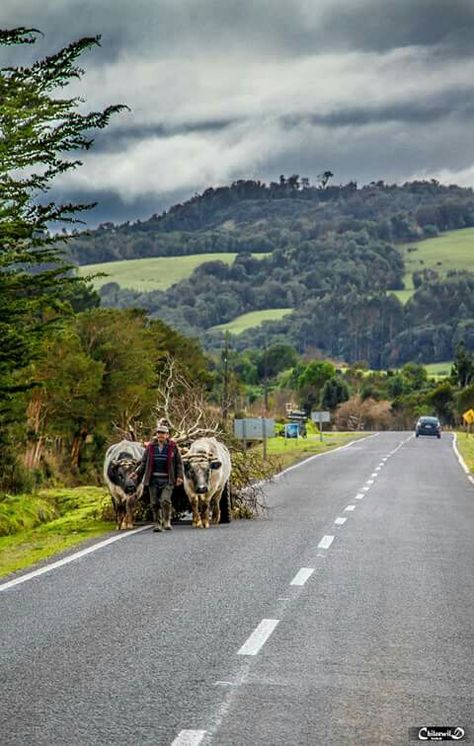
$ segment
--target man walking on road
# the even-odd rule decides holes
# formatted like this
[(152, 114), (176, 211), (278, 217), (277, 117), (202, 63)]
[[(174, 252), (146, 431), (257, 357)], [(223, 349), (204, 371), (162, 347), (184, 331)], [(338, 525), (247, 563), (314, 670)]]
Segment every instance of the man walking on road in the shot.
[(153, 532), (160, 532), (164, 530), (171, 530), (171, 513), (172, 507), (171, 500), (173, 488), (183, 483), (183, 464), (180, 452), (176, 443), (170, 439), (169, 429), (165, 424), (158, 425), (153, 438), (147, 446), (141, 462), (136, 472), (140, 479), (144, 474), (144, 486), (148, 487), (154, 523)]

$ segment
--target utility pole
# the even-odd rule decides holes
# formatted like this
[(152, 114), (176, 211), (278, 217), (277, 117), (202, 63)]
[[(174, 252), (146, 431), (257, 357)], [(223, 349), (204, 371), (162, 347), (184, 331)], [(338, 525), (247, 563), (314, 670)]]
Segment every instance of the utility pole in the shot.
[(223, 354), (224, 373), (223, 382), (222, 412), (222, 419), (224, 430), (227, 426), (228, 404), (229, 372), (228, 368), (229, 348), (229, 334), (226, 330), (225, 337), (225, 344)]
[(268, 386), (267, 363), (267, 354), (266, 356), (267, 348), (265, 341), (264, 348), (263, 364), (264, 372), (264, 405), (262, 421), (263, 449), (263, 458), (266, 462), (267, 456), (267, 444), (266, 425), (265, 420), (268, 414)]

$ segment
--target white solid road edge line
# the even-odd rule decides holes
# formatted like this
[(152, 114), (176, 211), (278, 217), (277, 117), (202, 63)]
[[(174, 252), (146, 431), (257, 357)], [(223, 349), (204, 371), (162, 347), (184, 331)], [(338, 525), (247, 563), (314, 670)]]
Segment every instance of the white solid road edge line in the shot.
[(198, 746), (206, 735), (207, 731), (203, 730), (182, 730), (178, 735), (172, 742), (171, 746)]
[(280, 620), (272, 619), (263, 619), (239, 650), (237, 654), (240, 655), (256, 655), (277, 626)]
[(321, 540), (318, 545), (318, 548), (323, 549), (328, 549), (331, 545), (335, 537), (330, 535), (325, 535)]
[(457, 446), (457, 436), (455, 432), (453, 435), (453, 440), (452, 442), (454, 451), (461, 466), (465, 472), (469, 475), (470, 471), (460, 453)]
[(314, 572), (314, 568), (307, 568), (303, 567), (305, 568), (301, 568), (290, 583), (290, 585), (297, 586), (303, 586), (307, 580)]
[(144, 526), (109, 538), (52, 563), (2, 584), (0, 584), (0, 591), (3, 591), (46, 573), (69, 563), (117, 541), (121, 540), (150, 528), (150, 526)]

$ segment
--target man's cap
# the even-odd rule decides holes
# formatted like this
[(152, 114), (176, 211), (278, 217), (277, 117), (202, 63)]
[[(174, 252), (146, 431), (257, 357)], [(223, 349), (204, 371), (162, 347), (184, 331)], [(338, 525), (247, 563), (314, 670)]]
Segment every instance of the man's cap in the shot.
[(167, 425), (162, 424), (158, 424), (155, 431), (157, 433), (169, 433), (169, 429)]

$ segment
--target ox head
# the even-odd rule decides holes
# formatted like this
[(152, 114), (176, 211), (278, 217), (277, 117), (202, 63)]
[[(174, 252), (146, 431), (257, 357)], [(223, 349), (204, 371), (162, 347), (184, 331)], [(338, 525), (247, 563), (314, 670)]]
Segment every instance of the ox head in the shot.
[(116, 458), (111, 461), (107, 470), (107, 474), (112, 483), (121, 488), (126, 495), (132, 495), (136, 493), (139, 481), (136, 476), (132, 476), (138, 466), (139, 462), (131, 457), (129, 454), (121, 454)]
[(187, 454), (183, 456), (183, 460), (184, 470), (186, 478), (189, 482), (191, 487), (196, 494), (204, 495), (208, 493), (210, 489), (210, 479), (212, 471), (218, 469), (222, 466), (222, 462), (203, 452), (195, 454)]

